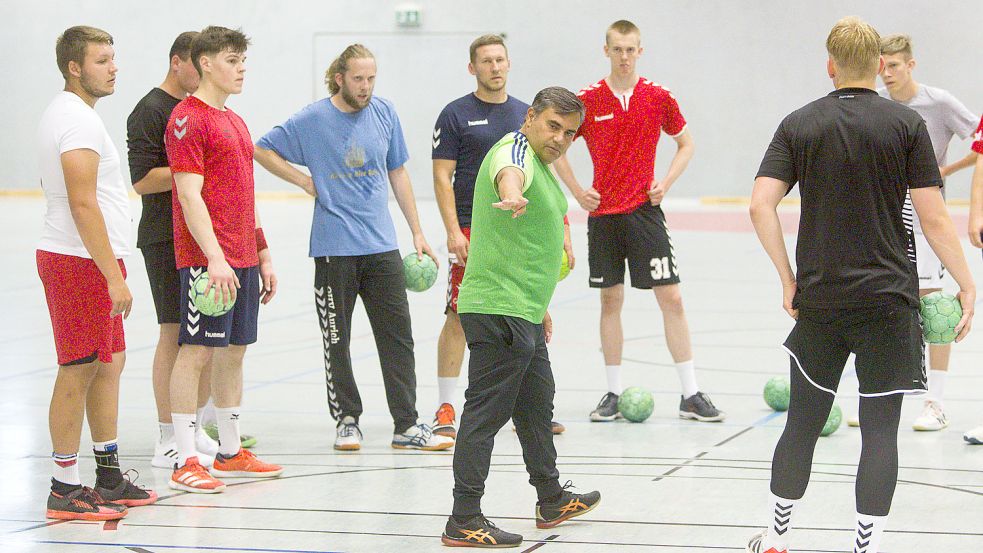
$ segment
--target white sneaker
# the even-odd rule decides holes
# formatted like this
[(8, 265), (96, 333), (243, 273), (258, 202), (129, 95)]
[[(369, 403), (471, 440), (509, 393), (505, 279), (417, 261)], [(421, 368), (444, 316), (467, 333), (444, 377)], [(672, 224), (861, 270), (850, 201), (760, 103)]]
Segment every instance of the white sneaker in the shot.
[(912, 426), (915, 431), (938, 431), (947, 427), (949, 422), (939, 402), (932, 400), (926, 400), (921, 415), (914, 421)]
[(963, 437), (965, 441), (970, 444), (977, 445), (983, 445), (983, 425), (982, 425), (966, 432)]
[[(154, 455), (151, 462), (153, 467), (174, 470), (178, 462), (178, 453), (176, 441), (172, 440), (163, 444), (159, 439), (155, 444)], [(199, 451), (197, 454), (200, 464), (205, 467), (211, 467), (214, 461), (214, 456)]]
[(392, 447), (396, 449), (415, 449), (429, 451), (445, 450), (454, 446), (455, 440), (438, 434), (433, 434), (431, 427), (425, 423), (421, 423), (410, 427), (401, 433), (393, 434)]
[(358, 426), (353, 417), (349, 416), (344, 416), (337, 426), (336, 433), (336, 439), (334, 443), (334, 449), (344, 451), (356, 451), (360, 449), (360, 443), (362, 439), (362, 434)]
[[(196, 430), (195, 437), (195, 448), (201, 453), (213, 458), (218, 452), (219, 445), (217, 441), (213, 439), (205, 433), (205, 432), (200, 425)], [(203, 463), (200, 464), (206, 467), (211, 466)], [(201, 459), (199, 456), (199, 460), (201, 463)]]

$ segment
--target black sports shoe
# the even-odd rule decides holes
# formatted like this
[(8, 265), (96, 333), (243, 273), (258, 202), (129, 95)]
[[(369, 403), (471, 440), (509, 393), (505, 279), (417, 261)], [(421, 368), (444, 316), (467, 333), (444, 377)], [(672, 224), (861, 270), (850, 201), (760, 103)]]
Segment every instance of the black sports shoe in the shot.
[[(155, 503), (159, 497), (154, 491), (135, 485), (135, 481), (139, 478), (139, 474), (135, 469), (131, 469), (123, 473), (123, 478), (118, 486), (111, 489), (101, 487), (97, 485), (95, 490), (106, 502), (129, 507), (143, 506)], [(137, 475), (131, 480), (129, 475), (131, 472)]]
[(571, 481), (567, 481), (559, 498), (554, 501), (541, 501), (536, 504), (536, 528), (545, 529), (552, 528), (567, 520), (584, 514), (594, 509), (599, 503), (601, 497), (599, 491), (593, 491), (586, 494), (577, 494), (567, 490), (573, 486)]
[(715, 407), (708, 396), (702, 392), (698, 392), (688, 398), (681, 398), (679, 409), (679, 418), (696, 420), (702, 422), (718, 422), (722, 421), (726, 418), (726, 414)]
[(609, 392), (603, 396), (595, 409), (590, 414), (590, 420), (593, 422), (607, 422), (615, 420), (622, 417), (618, 407), (619, 395)]
[(523, 540), (521, 535), (510, 533), (500, 529), (483, 515), (478, 515), (464, 523), (457, 523), (453, 517), (449, 517), (441, 538), (443, 544), (449, 546), (485, 548), (506, 548), (519, 546)]
[(48, 495), (46, 517), (51, 519), (101, 521), (122, 519), (127, 513), (126, 506), (109, 503), (91, 488), (80, 486), (70, 492), (62, 495), (52, 490)]

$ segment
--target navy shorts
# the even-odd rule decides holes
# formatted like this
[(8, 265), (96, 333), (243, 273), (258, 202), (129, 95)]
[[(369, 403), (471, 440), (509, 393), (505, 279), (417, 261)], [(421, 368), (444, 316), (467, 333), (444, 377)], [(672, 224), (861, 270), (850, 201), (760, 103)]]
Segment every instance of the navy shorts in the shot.
[(194, 279), (207, 268), (203, 267), (183, 268), (179, 270), (181, 282), (181, 324), (178, 344), (201, 345), (211, 347), (225, 347), (231, 344), (242, 346), (255, 343), (257, 339), (258, 316), (261, 284), (258, 266), (246, 268), (233, 269), (240, 283), (235, 304), (229, 312), (219, 316), (207, 316), (197, 312), (191, 299), (191, 289)]

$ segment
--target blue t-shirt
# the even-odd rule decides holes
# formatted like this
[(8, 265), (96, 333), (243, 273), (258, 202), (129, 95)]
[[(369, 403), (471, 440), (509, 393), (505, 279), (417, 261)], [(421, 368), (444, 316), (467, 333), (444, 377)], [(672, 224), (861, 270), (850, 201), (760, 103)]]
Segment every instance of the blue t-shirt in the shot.
[(367, 255), (398, 249), (395, 230), (388, 208), (389, 171), (397, 169), (407, 163), (408, 153), (399, 120), (391, 101), (373, 96), (368, 106), (358, 112), (346, 113), (336, 108), (328, 98), (309, 105), (263, 136), (257, 143), (259, 147), (274, 151), (289, 162), (307, 167), (311, 172), (317, 195), (314, 210), (309, 253), (310, 257)]
[(461, 227), (470, 228), (475, 180), (486, 153), (505, 135), (522, 127), (529, 105), (510, 96), (502, 104), (486, 103), (471, 93), (448, 104), (439, 115), (433, 132), (432, 159), (443, 159), (456, 161), (453, 183), (457, 215)]

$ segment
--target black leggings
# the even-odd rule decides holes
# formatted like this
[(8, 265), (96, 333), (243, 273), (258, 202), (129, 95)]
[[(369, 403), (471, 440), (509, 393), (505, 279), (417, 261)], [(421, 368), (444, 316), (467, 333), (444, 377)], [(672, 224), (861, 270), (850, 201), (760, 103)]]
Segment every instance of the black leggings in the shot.
[[(784, 499), (798, 500), (803, 496), (809, 482), (815, 447), (834, 400), (832, 395), (812, 385), (804, 376), (792, 359), (791, 364), (791, 399), (785, 428), (774, 453), (772, 468), (771, 492)], [(903, 394), (893, 394), (879, 397), (860, 397), (860, 415), (862, 439), (862, 449), (856, 479), (856, 508), (859, 513), (874, 516), (885, 516), (889, 513), (897, 481), (898, 467), (898, 452), (897, 439)]]

